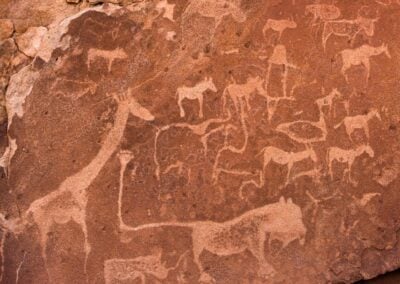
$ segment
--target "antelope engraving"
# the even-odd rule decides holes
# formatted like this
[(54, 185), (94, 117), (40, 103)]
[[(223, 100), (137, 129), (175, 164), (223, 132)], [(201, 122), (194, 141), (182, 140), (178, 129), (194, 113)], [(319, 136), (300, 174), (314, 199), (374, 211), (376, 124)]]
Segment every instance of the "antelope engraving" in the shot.
[(118, 48), (113, 50), (105, 50), (93, 48), (90, 48), (88, 52), (87, 63), (88, 68), (90, 69), (91, 64), (95, 59), (99, 57), (108, 60), (108, 72), (111, 72), (112, 65), (114, 61), (114, 60), (118, 59), (121, 60), (126, 59), (129, 57), (126, 53), (122, 48)]
[(165, 280), (168, 276), (169, 272), (176, 269), (180, 264), (183, 258), (188, 252), (183, 253), (179, 258), (175, 266), (167, 268), (166, 263), (161, 261), (162, 251), (154, 255), (141, 256), (131, 259), (121, 259), (117, 258), (109, 259), (104, 262), (104, 278), (106, 284), (120, 283), (120, 281), (133, 281), (140, 278), (142, 284), (146, 283), (146, 276), (149, 275), (154, 277), (159, 281)]
[(362, 65), (366, 68), (367, 72), (367, 82), (370, 77), (370, 60), (372, 56), (376, 56), (381, 54), (385, 54), (388, 58), (392, 58), (385, 43), (380, 46), (375, 47), (365, 44), (355, 49), (346, 49), (340, 52), (342, 59), (342, 64), (341, 72), (345, 77), (348, 82), (348, 78), (345, 72), (352, 67), (358, 65)]
[(272, 30), (276, 32), (278, 32), (278, 41), (279, 41), (281, 37), (283, 32), (287, 29), (293, 29), (297, 28), (297, 25), (295, 21), (286, 19), (281, 20), (269, 19), (268, 19), (262, 30), (264, 35), (265, 37), (265, 35), (268, 30)]
[(241, 9), (239, 5), (238, 1), (224, 0), (191, 0), (189, 4), (185, 10), (182, 16), (185, 22), (190, 20), (190, 16), (196, 13), (200, 14), (201, 16), (213, 18), (215, 19), (214, 29), (218, 27), (222, 20), (226, 16), (231, 15), (235, 21), (242, 23), (247, 19), (246, 15)]
[(322, 112), (324, 107), (328, 107), (328, 113), (330, 117), (332, 114), (332, 109), (334, 112), (334, 116), (336, 116), (336, 112), (334, 108), (334, 101), (337, 99), (341, 99), (343, 96), (335, 87), (329, 94), (325, 96), (315, 100), (315, 102), (317, 105), (320, 112)]
[(364, 153), (368, 154), (372, 159), (374, 156), (374, 152), (372, 148), (368, 145), (361, 145), (354, 149), (343, 149), (336, 147), (330, 147), (327, 152), (327, 159), (329, 175), (333, 180), (333, 169), (332, 167), (333, 161), (337, 161), (340, 163), (344, 163), (348, 165), (343, 174), (343, 178), (347, 174), (348, 179), (354, 186), (358, 182), (354, 181), (351, 174), (352, 166), (356, 158), (360, 156)]
[(258, 76), (254, 77), (248, 77), (246, 83), (242, 84), (236, 84), (238, 83), (231, 84), (226, 87), (223, 92), (223, 109), (226, 109), (227, 97), (231, 99), (234, 105), (236, 111), (239, 111), (239, 104), (246, 103), (247, 111), (251, 110), (250, 101), (250, 95), (255, 92), (264, 93), (263, 83), (264, 84), (263, 79)]
[(340, 17), (341, 15), (340, 9), (336, 7), (337, 6), (326, 4), (310, 4), (312, 5), (307, 5), (305, 9), (305, 15), (311, 15), (313, 16), (312, 23), (315, 24), (318, 20), (325, 21), (334, 20)]
[(200, 259), (202, 252), (206, 250), (219, 256), (226, 256), (241, 253), (248, 249), (259, 262), (259, 277), (270, 277), (275, 273), (275, 269), (268, 263), (265, 257), (264, 246), (266, 239), (266, 233), (270, 233), (269, 244), (274, 240), (278, 240), (282, 242), (283, 247), (285, 247), (294, 240), (299, 240), (300, 244), (304, 244), (304, 238), (306, 233), (306, 229), (302, 220), (302, 215), (300, 207), (293, 203), (290, 197), (286, 202), (282, 196), (279, 202), (268, 204), (262, 207), (251, 210), (233, 219), (221, 223), (212, 221), (197, 221), (188, 223), (182, 222), (165, 222), (145, 224), (132, 228), (133, 232), (146, 229), (165, 227), (182, 227), (192, 229), (192, 237), (194, 261), (200, 270), (201, 275), (200, 280), (214, 281), (213, 279), (205, 270)]
[(261, 150), (260, 154), (263, 153), (263, 172), (265, 173), (267, 167), (270, 162), (274, 162), (280, 165), (287, 165), (287, 173), (285, 185), (286, 186), (289, 184), (291, 176), (291, 172), (294, 164), (302, 160), (311, 159), (315, 164), (318, 160), (317, 156), (315, 152), (312, 148), (307, 148), (306, 150), (298, 152), (287, 152), (283, 150), (273, 146), (266, 146)]
[(366, 36), (371, 37), (374, 35), (375, 28), (375, 24), (379, 19), (371, 19), (363, 17), (359, 15), (356, 19), (350, 20), (334, 20), (325, 22), (324, 24), (322, 36), (322, 44), (325, 51), (326, 47), (326, 44), (329, 38), (333, 35), (344, 37), (347, 37), (352, 43), (357, 35), (363, 32)]
[(188, 87), (184, 86), (178, 88), (176, 94), (178, 98), (178, 104), (180, 111), (180, 116), (184, 118), (186, 114), (182, 104), (182, 101), (185, 99), (193, 100), (197, 100), (199, 104), (199, 117), (203, 119), (203, 94), (206, 90), (210, 90), (217, 93), (217, 89), (213, 82), (213, 79), (211, 78), (206, 77), (204, 80), (198, 83), (193, 87)]
[(343, 119), (340, 123), (334, 126), (335, 129), (339, 128), (342, 124), (345, 126), (345, 129), (348, 136), (351, 141), (353, 142), (352, 138), (352, 134), (353, 134), (355, 130), (359, 129), (363, 130), (368, 140), (370, 138), (369, 131), (369, 127), (368, 122), (375, 117), (381, 120), (381, 117), (377, 109), (372, 109), (365, 115), (348, 116)]

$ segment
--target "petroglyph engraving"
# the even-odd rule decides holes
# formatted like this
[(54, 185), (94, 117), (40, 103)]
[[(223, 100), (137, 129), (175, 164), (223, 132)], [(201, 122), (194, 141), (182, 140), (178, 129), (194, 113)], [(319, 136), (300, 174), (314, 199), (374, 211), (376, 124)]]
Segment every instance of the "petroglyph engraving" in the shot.
[(371, 57), (379, 55), (383, 53), (389, 58), (391, 58), (388, 48), (386, 44), (382, 44), (381, 46), (375, 47), (366, 44), (354, 49), (346, 49), (340, 52), (342, 59), (343, 63), (341, 70), (342, 73), (345, 77), (348, 82), (348, 78), (345, 72), (353, 66), (359, 65), (363, 65), (366, 69), (367, 73), (367, 83), (370, 76), (370, 61)]
[[(263, 174), (262, 170), (259, 170), (255, 173), (244, 170), (226, 169), (222, 168), (218, 168), (217, 176), (216, 179), (218, 179), (220, 174), (222, 173), (241, 177), (253, 177), (248, 180), (242, 181), (240, 186), (238, 190), (239, 192), (239, 198), (244, 199), (243, 191), (247, 186), (252, 185), (259, 189), (263, 187), (265, 184), (264, 174)], [(258, 176), (258, 180), (253, 178), (254, 176)]]
[(144, 120), (149, 121), (153, 120), (154, 116), (146, 109), (139, 104), (131, 95), (131, 91), (126, 94), (115, 97), (118, 103), (118, 108), (115, 115), (114, 125), (105, 139), (100, 150), (93, 160), (79, 172), (65, 179), (58, 189), (32, 203), (22, 218), (23, 224), (28, 225), (28, 216), (32, 215), (34, 222), (39, 228), (41, 239), (42, 257), (47, 265), (47, 255), (46, 250), (49, 233), (53, 224), (65, 224), (72, 220), (80, 226), (84, 235), (84, 244), (85, 260), (84, 267), (86, 272), (87, 259), (91, 249), (88, 238), (88, 232), (86, 223), (87, 189), (114, 152), (118, 146), (122, 138), (125, 129), (129, 114), (136, 116)]
[(26, 256), (26, 252), (25, 251), (22, 259), (22, 260), (18, 266), (16, 270), (16, 278), (15, 283), (18, 284), (19, 282), (19, 277), (20, 271), (22, 267), (23, 263), (24, 264)]
[(203, 16), (213, 18), (215, 19), (215, 23), (214, 28), (218, 27), (222, 20), (226, 16), (231, 15), (235, 21), (239, 22), (243, 22), (247, 19), (246, 15), (240, 8), (240, 1), (234, 0), (191, 0), (184, 13), (182, 17), (184, 21), (188, 21), (188, 20), (193, 14), (198, 13)]
[(269, 63), (271, 64), (282, 65), (296, 69), (298, 68), (298, 67), (288, 62), (287, 57), (287, 53), (286, 48), (284, 45), (280, 44), (276, 46), (275, 47), (271, 56), (268, 60)]
[(322, 45), (326, 51), (326, 45), (329, 38), (333, 35), (344, 37), (347, 37), (352, 43), (358, 34), (362, 33), (371, 38), (374, 34), (375, 28), (375, 24), (379, 19), (373, 19), (365, 18), (359, 15), (356, 19), (350, 20), (342, 20), (328, 21), (324, 23), (323, 31), (322, 36)]
[(337, 6), (326, 4), (310, 4), (312, 5), (307, 5), (305, 9), (305, 15), (311, 15), (313, 16), (312, 23), (315, 24), (318, 20), (325, 21), (334, 20), (340, 17), (341, 15), (340, 9), (336, 7)]
[(246, 103), (247, 111), (251, 110), (250, 101), (250, 95), (257, 91), (261, 94), (265, 93), (264, 92), (263, 83), (265, 82), (258, 76), (254, 77), (248, 77), (246, 83), (242, 84), (233, 83), (229, 85), (224, 89), (223, 94), (223, 109), (225, 110), (227, 106), (227, 98), (229, 97), (232, 101), (237, 112), (239, 111), (239, 104)]
[(121, 60), (126, 59), (129, 57), (128, 56), (124, 50), (120, 48), (118, 48), (114, 50), (105, 50), (92, 48), (88, 50), (87, 65), (90, 70), (90, 67), (93, 61), (97, 58), (103, 58), (108, 61), (107, 67), (108, 65), (108, 72), (111, 72), (112, 65), (115, 60)]
[(326, 107), (328, 108), (328, 113), (330, 117), (332, 116), (332, 112), (333, 110), (333, 115), (336, 116), (336, 112), (334, 106), (335, 100), (343, 98), (343, 95), (335, 88), (327, 95), (316, 100), (315, 101), (316, 105), (317, 103), (318, 108), (321, 113), (323, 112), (323, 108)]
[[(396, 237), (386, 228), (393, 229), (393, 220), (387, 213), (397, 208), (393, 198), (400, 174), (397, 139), (400, 118), (394, 88), (398, 79), (387, 56), (396, 59), (396, 41), (382, 31), (399, 28), (389, 20), (396, 19), (396, 0), (362, 1), (347, 3), (335, 1), (295, 1), (191, 0), (142, 1), (118, 8), (112, 4), (101, 6), (63, 26), (62, 46), (51, 52), (52, 60), (32, 59), (29, 69), (19, 71), (13, 85), (0, 77), (0, 89), (7, 89), (7, 106), (10, 117), (8, 146), (0, 161), (6, 175), (0, 183), (8, 188), (2, 192), (0, 215), (0, 281), (116, 283), (256, 283), (329, 282), (336, 283), (357, 281), (372, 271), (377, 274), (394, 266), (381, 266), (369, 260), (392, 257)], [(28, 63), (15, 46), (16, 63), (6, 67), (14, 72)], [(15, 36), (25, 26), (15, 22)], [(80, 5), (68, 5), (72, 9), (82, 9)], [(113, 7), (106, 15), (99, 11)], [(318, 263), (318, 254), (324, 258), (324, 263)], [(13, 112), (19, 114), (12, 124)], [(3, 138), (0, 148), (7, 146)], [(303, 249), (306, 236), (309, 241)]]
[(271, 69), (273, 65), (279, 65), (279, 66), (283, 65), (282, 87), (283, 91), (283, 96), (286, 97), (287, 95), (287, 84), (289, 68), (298, 69), (298, 67), (288, 62), (287, 57), (287, 53), (286, 48), (284, 45), (280, 44), (276, 45), (271, 56), (268, 60), (269, 65), (268, 66), (266, 78), (266, 83), (265, 81), (266, 87), (265, 86), (266, 90), (270, 81), (270, 77)]
[(310, 177), (314, 184), (319, 184), (321, 183), (322, 169), (321, 167), (315, 166), (312, 169), (304, 171), (302, 171), (293, 175), (291, 179), (292, 181), (296, 181), (294, 180), (304, 177)]
[(116, 282), (113, 280), (120, 281), (133, 281), (140, 278), (142, 284), (146, 283), (146, 276), (150, 275), (161, 281), (166, 279), (170, 271), (177, 269), (184, 257), (186, 256), (187, 252), (183, 253), (179, 258), (175, 266), (167, 268), (165, 263), (161, 261), (162, 252), (161, 250), (158, 254), (154, 255), (141, 256), (131, 259), (109, 259), (104, 262), (104, 276), (106, 284), (111, 284)]
[[(175, 128), (179, 128), (188, 129), (194, 134), (200, 137), (200, 140), (203, 146), (204, 151), (204, 155), (207, 155), (208, 149), (208, 140), (210, 136), (221, 131), (223, 131), (227, 128), (237, 128), (231, 124), (224, 124), (231, 119), (231, 115), (228, 110), (228, 116), (225, 118), (215, 118), (209, 119), (198, 124), (180, 123), (175, 123), (167, 125), (163, 127), (158, 130), (155, 136), (154, 145), (154, 155), (153, 159), (156, 166), (156, 176), (159, 181), (160, 177), (161, 171), (161, 166), (158, 157), (158, 146), (159, 136), (164, 132), (170, 129)], [(214, 124), (220, 124), (220, 125), (210, 130), (207, 129)], [(167, 171), (173, 165), (170, 165), (162, 172), (166, 173)], [(183, 166), (182, 161), (176, 161), (179, 162), (179, 165), (180, 170)]]
[(220, 52), (223, 54), (229, 55), (232, 54), (237, 54), (239, 53), (239, 49), (237, 48), (233, 48), (235, 49), (232, 49)]
[(197, 100), (199, 104), (199, 117), (203, 119), (203, 94), (206, 90), (210, 90), (217, 93), (217, 89), (213, 82), (213, 78), (205, 78), (204, 80), (198, 83), (193, 87), (188, 87), (184, 86), (178, 88), (176, 93), (178, 101), (178, 105), (180, 110), (180, 116), (184, 118), (186, 114), (182, 104), (183, 99), (193, 100)]
[(174, 16), (173, 18), (175, 4), (170, 4), (169, 5), (168, 0), (162, 0), (157, 3), (156, 8), (159, 12), (159, 13), (163, 13), (163, 17), (168, 19), (173, 22), (174, 22)]
[(8, 166), (10, 161), (11, 151), (11, 147), (6, 147), (6, 148), (3, 154), (0, 158), (0, 167), (2, 167), (6, 176), (8, 176)]
[(355, 130), (359, 129), (363, 130), (368, 140), (370, 138), (368, 122), (375, 117), (381, 120), (381, 117), (379, 113), (376, 109), (372, 109), (365, 115), (348, 116), (343, 119), (340, 123), (334, 126), (335, 129), (339, 128), (342, 125), (346, 126), (345, 127), (346, 132), (350, 140), (353, 141), (352, 136)]
[(258, 179), (258, 180), (251, 179), (249, 180), (243, 181), (240, 186), (238, 192), (239, 190), (239, 197), (242, 199), (244, 199), (243, 191), (246, 186), (252, 185), (259, 189), (263, 187), (265, 184), (265, 180), (263, 171), (259, 170), (257, 174), (259, 178)]
[(270, 123), (272, 119), (281, 100), (282, 101), (293, 101), (296, 99), (293, 97), (274, 97), (270, 96), (265, 93), (263, 95), (267, 100), (267, 110), (268, 120)]
[[(320, 112), (319, 119), (318, 121), (301, 120), (297, 120), (297, 121), (279, 124), (276, 128), (276, 131), (286, 134), (292, 140), (300, 143), (307, 144), (318, 142), (325, 141), (327, 136), (328, 132), (326, 124), (324, 117), (323, 112)], [(303, 125), (307, 125), (311, 127), (318, 128), (322, 134), (317, 135), (307, 138), (302, 136), (297, 132), (293, 130), (296, 126), (301, 126)]]
[(278, 32), (278, 41), (279, 41), (283, 33), (286, 29), (295, 29), (297, 26), (296, 22), (291, 19), (292, 20), (284, 19), (282, 20), (268, 19), (266, 23), (263, 28), (263, 34), (265, 35), (268, 30), (272, 30), (276, 32)]
[(118, 157), (120, 162), (120, 174), (119, 185), (118, 206), (118, 213), (119, 225), (120, 229), (124, 230), (128, 227), (124, 222), (122, 216), (122, 202), (124, 186), (124, 176), (127, 166), (129, 163), (134, 157), (133, 153), (131, 151), (127, 150), (123, 150), (118, 153)]
[[(97, 88), (97, 84), (95, 82), (91, 81), (86, 81), (72, 80), (61, 78), (57, 78), (54, 84), (53, 89), (55, 90), (66, 89), (70, 92), (67, 93), (72, 93), (74, 99), (78, 99), (84, 95), (88, 93), (93, 94), (95, 93)], [(64, 93), (65, 96), (70, 96), (70, 94), (66, 94)]]
[(223, 147), (219, 150), (218, 151), (215, 160), (212, 173), (212, 180), (216, 183), (217, 183), (220, 170), (219, 163), (219, 161), (222, 155), (225, 151), (227, 151), (238, 154), (243, 154), (245, 151), (248, 143), (249, 135), (247, 127), (245, 120), (245, 116), (243, 103), (240, 103), (240, 121), (241, 123), (244, 140), (242, 147), (239, 148), (231, 145), (228, 142), (228, 135), (230, 130), (236, 128), (229, 125), (224, 128), (224, 137), (225, 135)]
[(364, 207), (371, 201), (376, 197), (381, 196), (381, 193), (373, 192), (364, 194), (363, 195), (360, 199), (354, 198), (359, 206)]
[(304, 238), (307, 230), (303, 223), (300, 207), (293, 203), (290, 197), (286, 202), (282, 197), (279, 202), (266, 205), (262, 207), (251, 210), (231, 220), (225, 222), (219, 223), (211, 221), (198, 221), (189, 223), (173, 222), (152, 223), (138, 226), (133, 229), (135, 231), (169, 226), (176, 227), (184, 227), (192, 229), (193, 254), (195, 262), (201, 272), (201, 276), (200, 280), (212, 280), (213, 278), (207, 274), (200, 259), (202, 252), (206, 250), (219, 256), (226, 256), (241, 253), (248, 249), (259, 262), (259, 276), (267, 278), (275, 274), (275, 270), (267, 261), (265, 257), (264, 244), (267, 239), (265, 234), (269, 232), (269, 244), (274, 240), (279, 240), (284, 248), (293, 241), (299, 240), (300, 244), (304, 244)]
[(365, 153), (371, 158), (375, 157), (374, 156), (374, 152), (372, 148), (368, 145), (361, 145), (354, 149), (343, 149), (336, 147), (330, 147), (327, 152), (327, 161), (329, 173), (332, 180), (334, 176), (333, 173), (333, 161), (338, 161), (336, 162), (348, 164), (343, 174), (343, 178), (347, 175), (347, 179), (352, 185), (357, 185), (357, 183), (352, 177), (351, 170), (352, 172), (352, 166), (356, 158), (360, 156)]
[(307, 159), (311, 159), (315, 163), (317, 163), (318, 159), (315, 152), (311, 147), (303, 151), (297, 152), (287, 152), (281, 149), (277, 148), (273, 146), (266, 146), (260, 152), (263, 156), (263, 172), (265, 173), (267, 167), (270, 162), (274, 162), (280, 165), (287, 165), (287, 173), (286, 177), (285, 186), (289, 184), (291, 177), (291, 172), (294, 164)]

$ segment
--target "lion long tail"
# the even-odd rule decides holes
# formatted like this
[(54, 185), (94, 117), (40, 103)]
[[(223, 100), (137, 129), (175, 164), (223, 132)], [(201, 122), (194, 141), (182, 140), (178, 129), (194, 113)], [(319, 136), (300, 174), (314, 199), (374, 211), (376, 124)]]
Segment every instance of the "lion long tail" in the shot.
[(136, 231), (148, 229), (164, 227), (179, 227), (192, 228), (196, 225), (193, 223), (175, 222), (161, 222), (159, 223), (152, 223), (140, 225), (131, 229), (132, 231)]

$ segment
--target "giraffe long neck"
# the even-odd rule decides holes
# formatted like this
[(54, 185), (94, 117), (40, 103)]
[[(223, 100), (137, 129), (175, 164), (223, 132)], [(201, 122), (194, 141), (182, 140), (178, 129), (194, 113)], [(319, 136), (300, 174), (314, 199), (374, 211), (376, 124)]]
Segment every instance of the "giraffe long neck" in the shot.
[(117, 110), (114, 126), (109, 133), (96, 157), (86, 166), (74, 175), (70, 176), (64, 180), (58, 189), (39, 199), (32, 202), (25, 214), (26, 215), (36, 211), (41, 207), (59, 196), (66, 191), (72, 192), (75, 195), (79, 195), (82, 202), (86, 201), (85, 191), (97, 176), (105, 164), (114, 152), (122, 138), (125, 128), (129, 113), (129, 108), (125, 105), (121, 104)]
[(105, 164), (115, 151), (119, 144), (122, 138), (125, 129), (129, 114), (129, 109), (127, 105), (121, 103), (118, 107), (115, 118), (114, 126), (113, 127), (108, 134), (98, 153), (89, 164), (80, 171), (74, 175), (68, 178), (64, 183), (65, 189), (70, 189), (76, 191), (82, 190), (90, 186), (90, 185), (97, 176)]

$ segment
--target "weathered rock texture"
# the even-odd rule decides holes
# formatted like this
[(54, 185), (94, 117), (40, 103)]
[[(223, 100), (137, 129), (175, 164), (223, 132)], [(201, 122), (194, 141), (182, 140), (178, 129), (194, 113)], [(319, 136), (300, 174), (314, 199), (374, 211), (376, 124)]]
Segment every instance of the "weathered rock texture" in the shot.
[[(398, 1), (337, 1), (333, 4), (308, 1), (240, 0), (144, 1), (120, 7), (110, 4), (84, 9), (86, 2), (76, 5), (55, 1), (48, 7), (21, 0), (4, 4), (8, 11), (1, 21), (1, 92), (5, 93), (8, 121), (7, 139), (0, 140), (4, 153), (0, 161), (5, 171), (1, 180), (0, 211), (0, 283), (11, 283), (196, 283), (338, 283), (373, 277), (400, 266), (400, 203), (399, 84), (400, 40), (394, 36), (400, 33), (400, 9)], [(39, 11), (44, 11), (43, 23), (37, 22)], [(105, 1), (126, 4), (122, 1)]]

